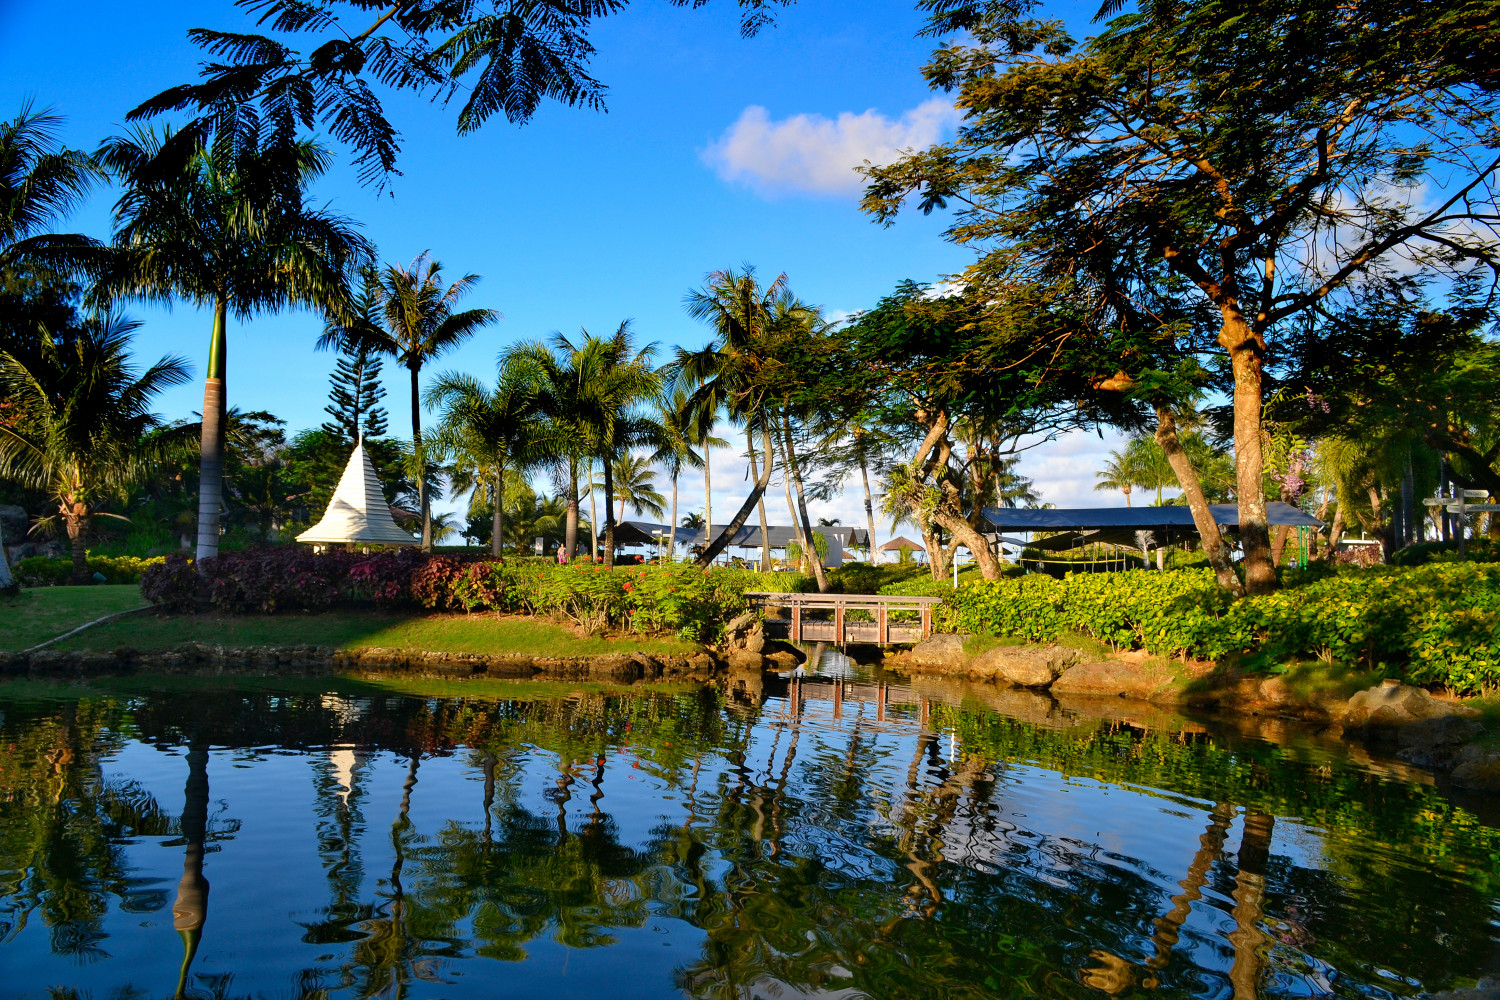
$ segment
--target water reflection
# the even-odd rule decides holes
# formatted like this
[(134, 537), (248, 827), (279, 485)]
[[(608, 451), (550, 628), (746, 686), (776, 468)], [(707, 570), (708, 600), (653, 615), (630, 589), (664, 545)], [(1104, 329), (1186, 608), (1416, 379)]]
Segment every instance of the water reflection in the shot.
[[(372, 997), (538, 996), (846, 997), (1133, 996), (1405, 996), (1465, 985), (1489, 969), (1500, 836), (1429, 786), (1398, 782), (1310, 737), (1275, 745), (1173, 724), (1145, 727), (1016, 702), (1018, 718), (870, 676), (837, 672), (769, 682), (755, 698), (704, 690), (500, 699), (404, 698), (346, 682), (338, 692), (201, 691), (6, 703), (0, 727), (0, 957), (16, 995), (80, 995)], [(178, 944), (170, 961), (162, 943), (167, 921)], [(176, 818), (158, 804), (182, 794)]]

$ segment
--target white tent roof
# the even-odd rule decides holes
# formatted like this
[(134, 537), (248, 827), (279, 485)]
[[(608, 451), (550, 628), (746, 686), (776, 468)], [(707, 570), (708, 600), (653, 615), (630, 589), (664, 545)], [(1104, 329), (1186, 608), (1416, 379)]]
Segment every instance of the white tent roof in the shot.
[(298, 542), (319, 543), (374, 543), (392, 545), (406, 545), (417, 544), (412, 535), (399, 527), (393, 519), (381, 485), (361, 439), (356, 445), (326, 512), (320, 522), (298, 536)]

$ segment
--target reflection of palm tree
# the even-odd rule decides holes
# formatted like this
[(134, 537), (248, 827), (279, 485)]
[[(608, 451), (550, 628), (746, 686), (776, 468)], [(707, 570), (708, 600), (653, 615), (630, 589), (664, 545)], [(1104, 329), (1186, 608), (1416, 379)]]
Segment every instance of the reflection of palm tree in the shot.
[(1236, 926), (1228, 937), (1234, 948), (1234, 959), (1229, 975), (1233, 989), (1234, 1000), (1255, 1000), (1259, 994), (1258, 986), (1264, 958), (1263, 951), (1269, 940), (1259, 926), (1262, 915), (1265, 892), (1265, 873), (1274, 827), (1274, 817), (1251, 810), (1246, 814), (1239, 853), (1233, 914)]
[(209, 884), (203, 873), (209, 793), (209, 784), (206, 768), (208, 757), (206, 746), (194, 742), (187, 755), (189, 774), (185, 787), (181, 829), (184, 846), (183, 872), (172, 909), (174, 927), (182, 938), (184, 949), (175, 996), (184, 997), (190, 967), (200, 943), (207, 912)]

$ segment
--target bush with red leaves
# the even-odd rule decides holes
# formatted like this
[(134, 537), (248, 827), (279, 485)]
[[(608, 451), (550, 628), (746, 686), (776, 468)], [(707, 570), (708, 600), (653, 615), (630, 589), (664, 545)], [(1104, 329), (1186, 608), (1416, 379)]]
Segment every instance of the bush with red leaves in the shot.
[(142, 596), (155, 607), (163, 610), (182, 613), (194, 611), (202, 583), (191, 561), (181, 553), (166, 555), (164, 563), (149, 566), (143, 573), (140, 584)]
[(372, 600), (378, 607), (391, 609), (413, 601), (412, 578), (430, 559), (417, 549), (404, 548), (393, 552), (379, 553), (362, 558), (347, 571), (351, 598)]
[(207, 583), (210, 602), (217, 608), (232, 612), (255, 611), (270, 613), (282, 610), (324, 610), (338, 603), (343, 595), (350, 566), (356, 558), (339, 551), (316, 553), (304, 548), (280, 547), (222, 554), (203, 563), (203, 574)]

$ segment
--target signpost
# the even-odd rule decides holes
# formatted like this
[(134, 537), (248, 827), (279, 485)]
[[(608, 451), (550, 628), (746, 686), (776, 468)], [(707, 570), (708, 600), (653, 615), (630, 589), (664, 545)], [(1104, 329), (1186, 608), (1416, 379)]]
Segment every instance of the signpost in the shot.
[(1492, 503), (1469, 503), (1470, 500), (1488, 501), (1489, 495), (1486, 490), (1455, 490), (1452, 497), (1437, 496), (1423, 500), (1424, 505), (1430, 507), (1439, 507), (1448, 513), (1458, 515), (1458, 553), (1461, 560), (1466, 558), (1466, 515), (1472, 513), (1489, 513), (1493, 516), (1500, 511), (1500, 504)]

